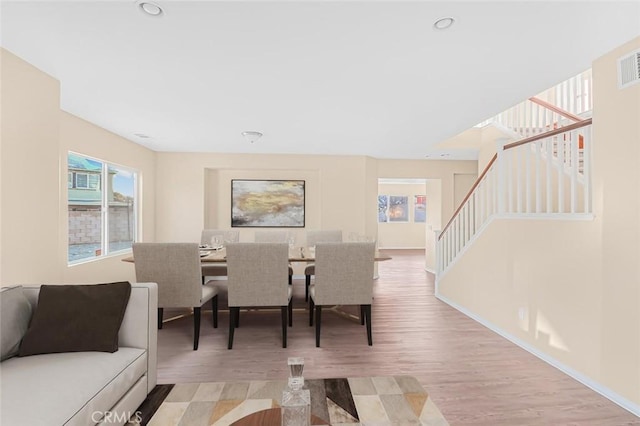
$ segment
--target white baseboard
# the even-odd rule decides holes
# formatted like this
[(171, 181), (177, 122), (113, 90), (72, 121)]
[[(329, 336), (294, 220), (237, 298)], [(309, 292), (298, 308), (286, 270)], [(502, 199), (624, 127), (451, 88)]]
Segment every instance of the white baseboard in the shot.
[(517, 345), (528, 352), (568, 375), (623, 408), (640, 418), (640, 406), (595, 381), (587, 376), (563, 364), (554, 358), (536, 348), (520, 339), (500, 329), (493, 324), (443, 296), (436, 293), (436, 297), (440, 300), (499, 335)]

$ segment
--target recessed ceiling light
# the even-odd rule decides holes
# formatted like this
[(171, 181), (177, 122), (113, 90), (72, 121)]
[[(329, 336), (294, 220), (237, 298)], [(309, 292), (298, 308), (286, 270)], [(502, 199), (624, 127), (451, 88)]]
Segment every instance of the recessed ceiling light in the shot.
[(241, 133), (243, 137), (251, 143), (253, 143), (263, 136), (264, 135), (260, 132), (256, 131), (244, 131)]
[(150, 16), (156, 17), (160, 16), (164, 13), (162, 8), (158, 5), (152, 2), (144, 1), (139, 1), (137, 4), (141, 11)]
[(444, 17), (436, 20), (433, 25), (434, 29), (439, 30), (444, 30), (449, 28), (454, 24), (455, 20), (453, 17)]
[(134, 133), (133, 135), (137, 137), (142, 139), (146, 139), (150, 137), (150, 136), (147, 135), (143, 133)]
[(440, 157), (448, 157), (451, 155), (448, 153), (444, 153), (440, 154)]

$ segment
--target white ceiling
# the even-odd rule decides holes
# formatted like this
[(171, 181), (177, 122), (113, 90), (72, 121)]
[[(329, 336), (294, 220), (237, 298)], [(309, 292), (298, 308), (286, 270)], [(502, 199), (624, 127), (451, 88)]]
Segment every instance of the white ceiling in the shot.
[[(158, 1), (166, 13), (158, 19), (141, 14), (134, 1), (31, 1), (1, 2), (1, 45), (61, 81), (61, 108), (156, 151), (259, 153), (353, 154), (385, 158), (425, 158), (435, 145), (514, 104), (590, 67), (592, 60), (640, 34), (640, 2), (594, 1), (545, 2), (347, 1), (246, 2), (242, 1)], [(447, 31), (435, 31), (431, 25), (442, 16), (455, 16), (456, 24)], [(252, 145), (241, 137), (243, 130), (258, 130), (265, 135)], [(474, 151), (451, 151), (451, 158), (474, 158)], [(148, 134), (150, 139), (137, 138), (134, 133)]]

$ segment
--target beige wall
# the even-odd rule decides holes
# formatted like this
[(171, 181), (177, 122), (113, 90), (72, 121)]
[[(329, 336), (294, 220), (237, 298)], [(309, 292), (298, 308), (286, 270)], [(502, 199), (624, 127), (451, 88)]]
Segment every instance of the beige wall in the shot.
[(469, 192), (469, 191), (475, 182), (478, 176), (477, 173), (463, 174), (465, 173), (455, 173), (454, 176), (454, 205), (456, 206), (456, 210), (460, 206)]
[(489, 163), (497, 151), (497, 141), (492, 140), (488, 140), (483, 142), (480, 146), (478, 158), (478, 168), (477, 172), (478, 176), (482, 173)]
[[(363, 234), (372, 232), (364, 219), (367, 214), (374, 214), (374, 210), (366, 205), (368, 197), (366, 191), (366, 158), (354, 156), (254, 155), (195, 153), (158, 153), (157, 172), (157, 241), (199, 241), (201, 230), (206, 226), (212, 228), (229, 228), (231, 207), (230, 180), (236, 178), (267, 179), (305, 179), (306, 195), (305, 228), (290, 230), (296, 233), (298, 242), (304, 242), (304, 229), (341, 229), (347, 235), (351, 232)], [(241, 241), (253, 241), (254, 228), (240, 228)]]
[(640, 261), (640, 164), (640, 83), (620, 91), (617, 86), (617, 58), (640, 48), (640, 37), (594, 62), (592, 70), (594, 102), (593, 119), (594, 157), (593, 161), (595, 214), (601, 218), (602, 236), (601, 261), (603, 274), (602, 283), (602, 342), (601, 349), (603, 382), (614, 390), (621, 389), (621, 393), (640, 405)]
[(2, 108), (1, 149), (2, 153), (1, 171), (2, 177), (1, 197), (2, 201), (2, 229), (1, 242), (2, 250), (0, 282), (4, 285), (39, 282), (59, 282), (63, 275), (59, 265), (60, 257), (58, 245), (60, 189), (60, 177), (58, 160), (59, 114), (59, 102), (60, 90), (58, 81), (38, 70), (7, 51), (0, 48), (2, 92), (1, 100)]
[(123, 255), (67, 267), (67, 255), (66, 161), (68, 149), (140, 170), (142, 180), (141, 211), (145, 227), (142, 231), (145, 238), (154, 239), (154, 171), (155, 153), (60, 110), (60, 90), (58, 81), (5, 50), (1, 50), (2, 113), (1, 144), (1, 177), (0, 196), (2, 204), (0, 247), (2, 251), (0, 275), (0, 283), (4, 286), (25, 283), (60, 283), (101, 282), (115, 280), (134, 280), (133, 266), (120, 261)]
[(569, 221), (495, 220), (450, 270), (438, 280), (440, 294), (503, 331), (509, 333), (542, 353), (584, 376), (605, 392), (610, 390), (639, 413), (640, 409), (640, 265), (640, 120), (640, 84), (621, 90), (617, 89), (616, 66), (617, 58), (640, 47), (640, 37), (593, 62), (593, 89), (595, 103), (593, 113), (593, 178), (595, 219), (591, 221)]

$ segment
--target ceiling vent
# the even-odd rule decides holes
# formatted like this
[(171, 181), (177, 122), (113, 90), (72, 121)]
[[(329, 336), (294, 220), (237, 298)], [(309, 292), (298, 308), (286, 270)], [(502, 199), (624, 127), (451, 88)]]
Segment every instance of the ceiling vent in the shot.
[(640, 48), (630, 54), (624, 56), (618, 59), (618, 76), (619, 88), (622, 89), (640, 82)]

